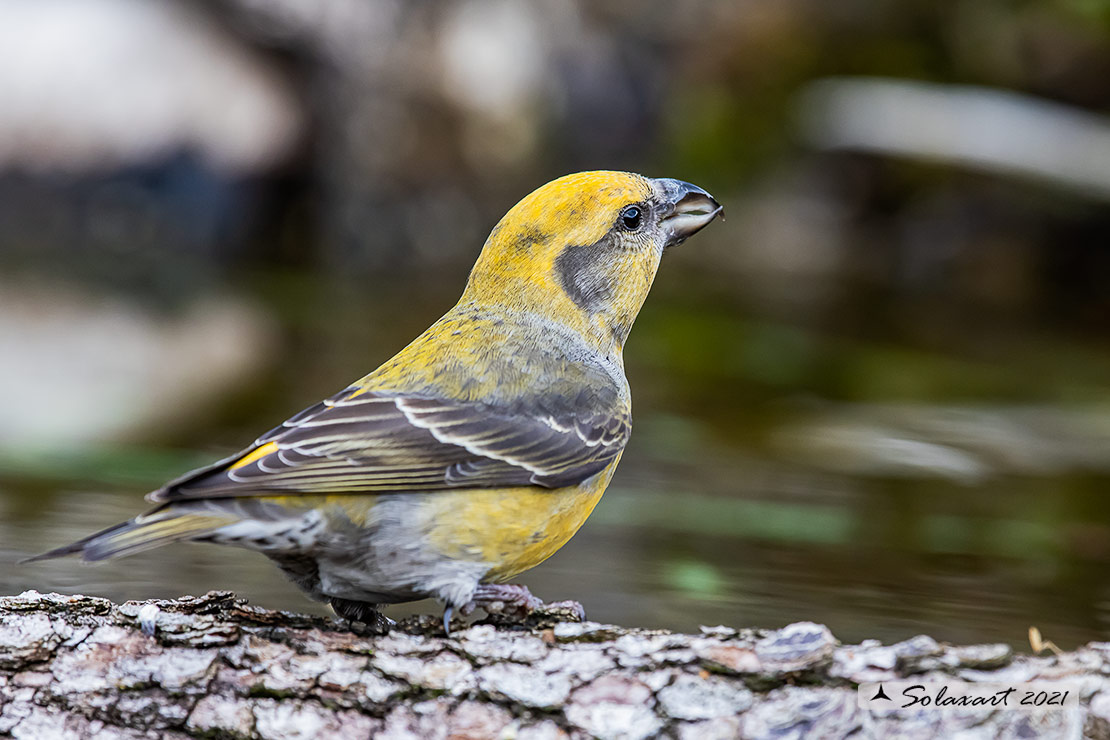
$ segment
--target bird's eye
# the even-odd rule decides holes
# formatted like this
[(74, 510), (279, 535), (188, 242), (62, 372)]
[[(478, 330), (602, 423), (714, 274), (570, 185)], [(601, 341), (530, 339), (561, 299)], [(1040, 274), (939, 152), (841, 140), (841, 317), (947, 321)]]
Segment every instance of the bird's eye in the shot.
[(621, 215), (621, 221), (625, 229), (629, 231), (636, 231), (640, 227), (642, 219), (642, 212), (640, 207), (634, 205), (626, 208)]

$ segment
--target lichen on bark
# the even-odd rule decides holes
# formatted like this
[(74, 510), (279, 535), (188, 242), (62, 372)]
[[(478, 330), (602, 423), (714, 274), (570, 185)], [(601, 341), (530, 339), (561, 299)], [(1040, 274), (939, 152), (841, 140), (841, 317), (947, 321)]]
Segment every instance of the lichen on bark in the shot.
[[(893, 645), (840, 645), (825, 626), (803, 622), (775, 630), (703, 628), (698, 635), (645, 630), (586, 622), (521, 629), (479, 623), (445, 636), (437, 620), (412, 619), (384, 637), (355, 634), (338, 621), (255, 608), (222, 591), (170, 601), (114, 603), (99, 598), (30, 592), (0, 599), (0, 735), (22, 738), (358, 738), (599, 738), (862, 737), (887, 735), (972, 738), (1110, 736), (1110, 644), (1093, 644), (1056, 657), (1018, 656), (1006, 645), (949, 646), (921, 636)], [(1080, 711), (925, 710), (875, 713), (857, 708), (856, 685), (912, 677), (986, 681), (1075, 680), (1084, 687)]]

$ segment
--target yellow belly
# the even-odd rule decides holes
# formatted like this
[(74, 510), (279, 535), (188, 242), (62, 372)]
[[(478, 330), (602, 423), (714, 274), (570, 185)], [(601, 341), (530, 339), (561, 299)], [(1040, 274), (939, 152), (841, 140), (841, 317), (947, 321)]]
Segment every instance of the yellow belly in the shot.
[(429, 543), (448, 558), (489, 563), (493, 566), (482, 581), (502, 582), (541, 563), (557, 551), (576, 533), (592, 512), (606, 488), (619, 461), (619, 457), (609, 467), (580, 486), (555, 489), (530, 487), (442, 492), (429, 497), (435, 509), (430, 520)]

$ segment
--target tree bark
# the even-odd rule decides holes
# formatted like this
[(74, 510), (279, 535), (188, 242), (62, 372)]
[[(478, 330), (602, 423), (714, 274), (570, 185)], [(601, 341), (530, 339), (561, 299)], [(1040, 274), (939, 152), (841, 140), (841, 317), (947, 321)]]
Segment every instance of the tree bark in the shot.
[[(1070, 653), (1041, 657), (1015, 655), (1007, 645), (949, 646), (921, 636), (888, 647), (873, 641), (841, 646), (824, 626), (804, 622), (773, 631), (713, 627), (694, 635), (642, 630), (585, 622), (515, 629), (480, 623), (445, 636), (437, 618), (407, 620), (387, 636), (359, 636), (335, 621), (255, 608), (222, 591), (176, 600), (115, 604), (98, 598), (29, 592), (0, 599), (0, 735), (22, 738), (360, 738), (590, 738), (867, 737), (876, 736), (984, 738), (1110, 736), (1110, 644), (1092, 644)], [(1006, 682), (1067, 679), (1082, 684), (1080, 710), (1022, 711), (992, 709), (871, 711), (857, 708), (856, 686), (863, 682), (942, 678)]]

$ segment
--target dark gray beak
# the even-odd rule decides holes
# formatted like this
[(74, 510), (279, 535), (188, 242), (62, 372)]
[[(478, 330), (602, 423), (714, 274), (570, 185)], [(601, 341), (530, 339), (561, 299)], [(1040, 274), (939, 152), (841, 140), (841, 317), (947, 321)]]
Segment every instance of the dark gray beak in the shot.
[(662, 192), (664, 207), (670, 206), (670, 212), (665, 215), (660, 224), (669, 232), (664, 247), (677, 246), (710, 223), (717, 215), (723, 215), (723, 208), (708, 192), (692, 184), (668, 178), (658, 178), (653, 181)]

